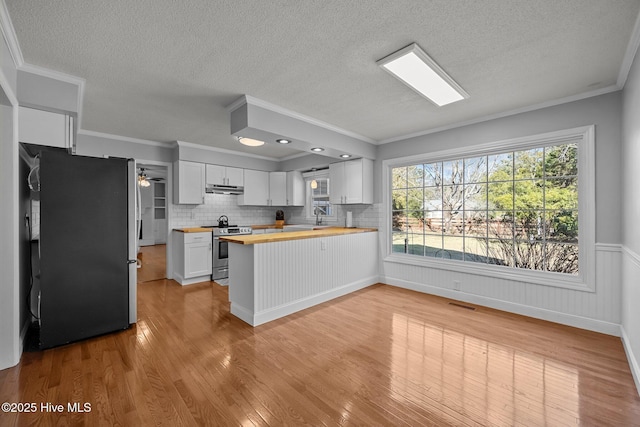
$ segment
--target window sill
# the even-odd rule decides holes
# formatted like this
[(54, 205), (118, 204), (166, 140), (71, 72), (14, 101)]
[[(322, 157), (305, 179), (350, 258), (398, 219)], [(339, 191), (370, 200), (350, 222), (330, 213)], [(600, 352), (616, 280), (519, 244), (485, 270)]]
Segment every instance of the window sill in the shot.
[(395, 253), (391, 253), (386, 256), (383, 261), (387, 262), (454, 271), (460, 273), (480, 275), (501, 279), (567, 289), (591, 293), (595, 292), (595, 288), (586, 283), (583, 277), (579, 276), (571, 276), (564, 274), (558, 273), (534, 271), (509, 267), (493, 266), (478, 263), (429, 258), (416, 255), (412, 255)]

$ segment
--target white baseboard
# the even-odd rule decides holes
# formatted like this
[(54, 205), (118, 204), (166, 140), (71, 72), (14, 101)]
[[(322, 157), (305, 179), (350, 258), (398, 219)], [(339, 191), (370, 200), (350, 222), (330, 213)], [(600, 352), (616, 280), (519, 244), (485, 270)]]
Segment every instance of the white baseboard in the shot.
[(250, 325), (254, 326), (254, 316), (252, 310), (246, 308), (236, 303), (231, 302), (230, 309), (230, 313), (242, 320)]
[(202, 276), (191, 278), (184, 278), (181, 276), (175, 273), (173, 281), (174, 280), (184, 286), (203, 282), (206, 282), (211, 280), (211, 276), (207, 275), (208, 276)]
[(623, 345), (628, 361), (633, 378), (636, 386), (636, 390), (640, 396), (640, 365), (638, 364), (638, 360), (635, 356), (633, 352), (629, 338), (623, 326), (621, 326), (621, 337)]
[(286, 316), (353, 292), (378, 283), (379, 276), (371, 276), (325, 292), (307, 297), (263, 311), (255, 313), (245, 308), (232, 303), (231, 308), (231, 313), (253, 326), (257, 326)]
[(438, 287), (385, 276), (381, 276), (379, 281), (390, 285), (425, 293), (462, 301), (543, 320), (549, 321), (583, 329), (589, 330), (615, 336), (620, 336), (620, 326), (619, 324), (558, 312), (495, 299), (488, 297)]

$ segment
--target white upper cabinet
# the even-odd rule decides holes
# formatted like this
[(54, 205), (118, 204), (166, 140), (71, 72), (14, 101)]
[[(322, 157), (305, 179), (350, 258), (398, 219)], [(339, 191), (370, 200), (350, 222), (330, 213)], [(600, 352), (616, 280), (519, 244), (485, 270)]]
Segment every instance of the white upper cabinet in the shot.
[(240, 187), (244, 185), (244, 170), (240, 168), (228, 167), (227, 166), (226, 171), (227, 185), (236, 186)]
[(18, 137), (20, 142), (68, 149), (72, 149), (74, 144), (73, 131), (73, 118), (67, 115), (23, 107), (19, 107), (19, 117)]
[(242, 187), (244, 184), (244, 171), (240, 168), (228, 167), (216, 165), (212, 165), (206, 164), (206, 185), (214, 185), (231, 186)]
[(287, 206), (287, 186), (286, 188), (287, 181), (286, 176), (286, 172), (269, 172), (269, 206)]
[(238, 196), (238, 205), (269, 206), (287, 206), (287, 172), (269, 172), (244, 169), (244, 193)]
[(204, 204), (205, 186), (205, 164), (180, 160), (174, 163), (174, 179), (178, 180), (174, 184), (174, 195), (175, 203), (180, 204)]
[(330, 177), (330, 202), (333, 204), (369, 204), (373, 203), (373, 161), (365, 158), (337, 163), (333, 163), (329, 165)]
[(286, 172), (286, 187), (287, 195), (286, 206), (305, 206), (305, 184), (304, 179), (301, 172), (297, 171)]
[(243, 205), (266, 206), (269, 204), (269, 172), (246, 169), (244, 171), (244, 190), (243, 194), (239, 195), (237, 199), (238, 205)]

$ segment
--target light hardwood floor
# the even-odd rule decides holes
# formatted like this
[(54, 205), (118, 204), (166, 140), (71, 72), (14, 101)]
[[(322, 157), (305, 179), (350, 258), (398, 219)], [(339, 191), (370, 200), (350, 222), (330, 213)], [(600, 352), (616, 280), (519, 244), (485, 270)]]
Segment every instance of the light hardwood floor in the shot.
[(166, 244), (157, 244), (159, 245), (141, 246), (138, 255), (138, 259), (141, 266), (137, 271), (137, 283), (152, 281), (166, 278)]
[(412, 425), (569, 426), (640, 425), (640, 405), (620, 339), (479, 307), (475, 311), (449, 304), (450, 300), (379, 284), (254, 329), (228, 313), (227, 289), (211, 282), (182, 287), (173, 281), (164, 280), (139, 284), (139, 322), (128, 330), (41, 352), (25, 353), (19, 366), (0, 371), (0, 402), (91, 403), (91, 413), (0, 414), (0, 425), (226, 425), (315, 425)]

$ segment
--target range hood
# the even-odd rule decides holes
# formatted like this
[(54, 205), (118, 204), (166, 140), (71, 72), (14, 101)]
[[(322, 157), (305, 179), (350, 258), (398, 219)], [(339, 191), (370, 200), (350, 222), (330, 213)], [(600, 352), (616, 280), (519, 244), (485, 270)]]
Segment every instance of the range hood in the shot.
[(244, 193), (244, 188), (240, 186), (233, 186), (213, 184), (207, 184), (205, 188), (205, 193), (219, 194), (236, 195), (240, 195)]

